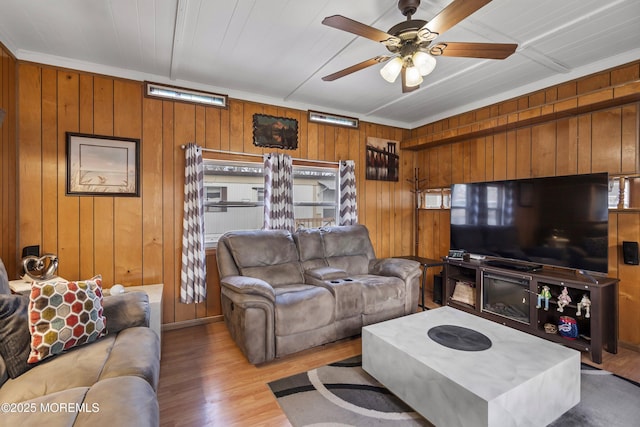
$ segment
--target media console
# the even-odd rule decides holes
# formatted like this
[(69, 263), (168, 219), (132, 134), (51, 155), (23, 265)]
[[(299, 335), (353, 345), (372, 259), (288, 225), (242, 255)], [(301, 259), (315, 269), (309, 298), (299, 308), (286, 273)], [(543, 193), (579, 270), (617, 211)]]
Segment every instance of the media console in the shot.
[[(588, 352), (595, 363), (602, 363), (602, 348), (613, 354), (617, 353), (618, 333), (618, 281), (614, 278), (595, 276), (572, 270), (530, 265), (519, 270), (514, 263), (505, 264), (504, 260), (474, 260), (446, 259), (445, 266), (444, 304), (558, 343), (577, 350)], [(575, 321), (578, 336), (572, 339), (561, 336), (558, 330), (561, 316), (567, 316)], [(566, 286), (571, 302), (559, 312), (558, 297)], [(542, 294), (545, 286), (549, 289), (550, 295), (547, 308), (543, 297), (538, 308), (538, 295)], [(588, 317), (586, 306), (579, 306), (584, 295), (590, 300)]]

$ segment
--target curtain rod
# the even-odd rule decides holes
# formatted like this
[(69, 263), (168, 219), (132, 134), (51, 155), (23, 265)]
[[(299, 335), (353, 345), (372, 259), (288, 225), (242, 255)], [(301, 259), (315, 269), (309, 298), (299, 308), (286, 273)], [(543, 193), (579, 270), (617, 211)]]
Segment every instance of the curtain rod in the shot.
[[(229, 151), (214, 149), (210, 149), (198, 146), (202, 151), (216, 153), (234, 155), (238, 155), (254, 157), (258, 157), (262, 158), (263, 156), (262, 154), (246, 153)], [(318, 160), (306, 159), (296, 158), (292, 158), (292, 160), (309, 162), (325, 164), (338, 165), (341, 163), (339, 162), (326, 161)], [(184, 149), (187, 147), (183, 144), (180, 148)]]

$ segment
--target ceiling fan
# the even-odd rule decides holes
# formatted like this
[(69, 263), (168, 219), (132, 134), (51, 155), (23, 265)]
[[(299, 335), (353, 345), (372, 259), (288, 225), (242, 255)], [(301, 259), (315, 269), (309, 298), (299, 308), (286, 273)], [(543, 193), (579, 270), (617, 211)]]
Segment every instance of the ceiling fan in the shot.
[(386, 32), (340, 15), (328, 16), (321, 22), (325, 25), (355, 34), (382, 43), (391, 54), (387, 55), (380, 55), (326, 76), (321, 80), (332, 81), (378, 63), (388, 62), (380, 71), (383, 78), (392, 84), (401, 74), (403, 94), (418, 89), (423, 77), (434, 70), (436, 63), (435, 56), (466, 57), (492, 59), (505, 59), (515, 52), (518, 44), (502, 43), (440, 42), (432, 46), (432, 41), (437, 37), (490, 2), (492, 0), (454, 0), (430, 21), (411, 19), (420, 4), (420, 0), (398, 0), (398, 7), (407, 20), (392, 27)]

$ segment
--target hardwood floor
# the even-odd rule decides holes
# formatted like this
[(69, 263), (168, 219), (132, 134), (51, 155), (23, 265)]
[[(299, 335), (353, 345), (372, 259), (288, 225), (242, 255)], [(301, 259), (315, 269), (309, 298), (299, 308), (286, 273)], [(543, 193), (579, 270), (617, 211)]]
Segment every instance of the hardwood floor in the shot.
[[(160, 408), (160, 426), (269, 426), (291, 426), (286, 417), (279, 407), (267, 384), (271, 381), (302, 372), (353, 356), (361, 354), (361, 338), (348, 339), (309, 350), (260, 366), (255, 366), (248, 363), (231, 338), (223, 321), (164, 332), (162, 343), (163, 348), (158, 396)], [(621, 347), (617, 355), (604, 352), (603, 363), (599, 365), (593, 363), (583, 354), (582, 361), (640, 382), (640, 353)]]
[(348, 339), (309, 350), (259, 366), (249, 364), (231, 338), (223, 321), (210, 324), (163, 332), (159, 396), (161, 426), (261, 426), (270, 427), (291, 425), (277, 403), (267, 384), (272, 381), (360, 354), (361, 342), (359, 338)]

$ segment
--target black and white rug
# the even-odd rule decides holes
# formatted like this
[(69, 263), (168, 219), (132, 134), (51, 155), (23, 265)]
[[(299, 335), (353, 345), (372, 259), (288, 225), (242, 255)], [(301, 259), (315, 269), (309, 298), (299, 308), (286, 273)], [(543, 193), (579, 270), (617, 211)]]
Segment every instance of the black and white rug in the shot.
[[(271, 389), (289, 420), (294, 427), (311, 426), (315, 427), (378, 426), (432, 426), (430, 423), (397, 398), (362, 369), (359, 356), (269, 383)], [(581, 374), (581, 402), (553, 423), (553, 427), (582, 426), (625, 427), (639, 425), (640, 415), (640, 384), (605, 371), (583, 364)]]

